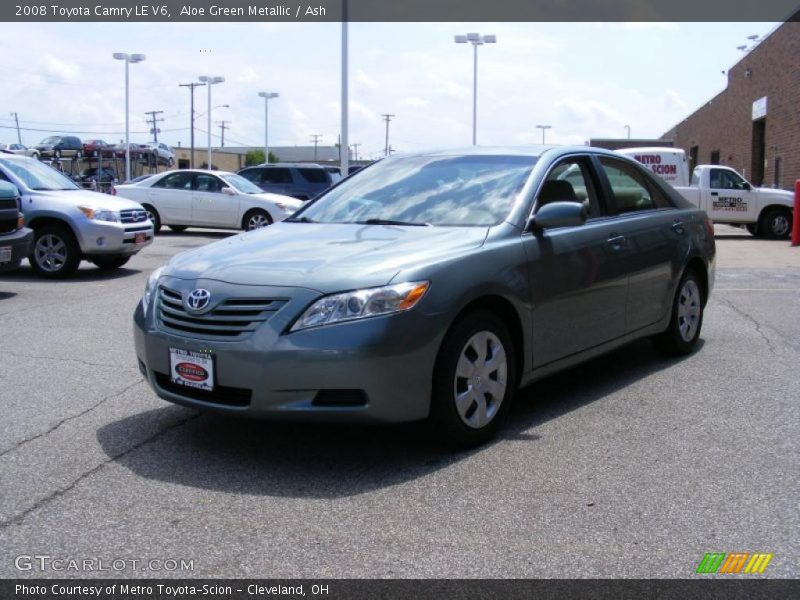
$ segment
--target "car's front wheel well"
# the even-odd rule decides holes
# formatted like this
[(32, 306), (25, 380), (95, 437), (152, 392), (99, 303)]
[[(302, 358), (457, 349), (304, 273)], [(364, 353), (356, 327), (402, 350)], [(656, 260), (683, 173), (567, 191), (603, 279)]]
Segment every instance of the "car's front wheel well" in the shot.
[(709, 288), (708, 275), (707, 267), (702, 259), (698, 257), (693, 257), (687, 264), (684, 272), (691, 271), (695, 273), (699, 277), (702, 289), (701, 289), (703, 300), (703, 306), (705, 306), (707, 302), (709, 294), (708, 292)]
[(514, 355), (518, 374), (522, 374), (524, 370), (525, 358), (526, 354), (521, 320), (517, 311), (509, 300), (501, 296), (489, 295), (477, 298), (464, 307), (454, 321), (454, 325), (468, 313), (484, 310), (497, 315), (504, 323), (511, 337), (514, 348)]
[(39, 216), (41, 217), (36, 217), (29, 222), (26, 221), (25, 226), (35, 230), (47, 226), (57, 226), (66, 228), (73, 236), (77, 241), (77, 236), (70, 223), (62, 219), (46, 216)]

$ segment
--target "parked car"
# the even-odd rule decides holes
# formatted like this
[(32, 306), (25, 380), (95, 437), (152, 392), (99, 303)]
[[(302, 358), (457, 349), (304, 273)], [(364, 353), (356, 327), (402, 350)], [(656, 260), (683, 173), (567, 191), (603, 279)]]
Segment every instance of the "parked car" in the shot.
[(0, 150), (30, 157), (39, 158), (40, 154), (39, 151), (33, 148), (29, 148), (22, 144), (16, 143), (0, 143)]
[[(111, 151), (114, 157), (119, 158), (124, 158), (126, 155), (126, 146), (124, 142), (111, 146)], [(136, 143), (131, 142), (127, 145), (130, 151), (130, 155), (132, 159), (140, 157), (142, 153), (141, 145)]]
[[(464, 446), (488, 440), (500, 426), (518, 387), (641, 338), (652, 337), (657, 347), (670, 354), (688, 354), (697, 347), (706, 303), (714, 282), (715, 244), (710, 219), (635, 161), (595, 147), (540, 147), (530, 150), (476, 149), (388, 158), (351, 177), (308, 203), (289, 219), (266, 229), (183, 252), (152, 273), (134, 315), (135, 348), (141, 370), (158, 396), (175, 403), (242, 416), (319, 420), (396, 422), (432, 418), (447, 441)], [(637, 210), (620, 211), (634, 197)]]
[(157, 163), (172, 167), (175, 163), (175, 155), (172, 149), (164, 143), (158, 142), (150, 142), (148, 143), (139, 145), (140, 150), (155, 156)]
[(24, 227), (24, 217), (20, 211), (19, 196), (18, 190), (11, 184), (5, 181), (0, 181), (0, 273), (18, 268), (22, 259), (28, 256), (32, 247), (33, 233), (31, 229)]
[(254, 183), (265, 191), (290, 196), (302, 200), (307, 200), (315, 197), (333, 184), (334, 180), (330, 173), (323, 167), (317, 164), (297, 163), (278, 163), (244, 168), (237, 173)]
[(164, 224), (176, 231), (182, 231), (189, 227), (202, 227), (252, 230), (283, 220), (300, 207), (302, 203), (293, 198), (264, 192), (249, 181), (233, 173), (221, 171), (197, 170), (176, 170), (152, 176), (136, 183), (115, 186), (112, 191), (116, 195), (134, 200), (143, 205), (157, 233)]
[(80, 139), (74, 136), (50, 136), (34, 147), (40, 154), (40, 158), (48, 158), (52, 157), (61, 158), (81, 158), (83, 150), (83, 145)]
[(29, 260), (33, 269), (42, 277), (51, 278), (67, 277), (76, 271), (81, 260), (88, 260), (102, 269), (115, 269), (124, 265), (132, 256), (151, 243), (153, 238), (153, 226), (141, 205), (133, 201), (81, 189), (71, 180), (46, 164), (27, 157), (0, 154), (0, 180), (6, 180), (16, 187), (21, 197), (21, 208), (26, 223), (34, 232), (34, 245)]
[(92, 189), (93, 185), (98, 187), (98, 189), (102, 188), (102, 191), (110, 191), (110, 186), (118, 181), (116, 171), (110, 167), (103, 167), (100, 169), (99, 182), (98, 181), (98, 167), (90, 167), (81, 171), (76, 180), (82, 187)]
[(83, 143), (83, 155), (87, 157), (109, 157), (113, 155), (113, 146), (103, 140), (95, 139), (90, 140), (85, 140)]

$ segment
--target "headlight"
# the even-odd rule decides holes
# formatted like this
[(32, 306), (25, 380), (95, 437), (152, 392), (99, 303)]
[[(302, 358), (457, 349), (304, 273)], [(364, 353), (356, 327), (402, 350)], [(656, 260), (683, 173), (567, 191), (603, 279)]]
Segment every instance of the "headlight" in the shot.
[(293, 212), (298, 209), (297, 208), (297, 207), (283, 203), (279, 202), (276, 202), (275, 204), (277, 208), (285, 212)]
[(120, 214), (114, 211), (102, 209), (97, 209), (86, 206), (78, 206), (79, 210), (88, 218), (93, 220), (111, 222), (120, 222)]
[(409, 310), (419, 302), (431, 284), (425, 281), (403, 283), (376, 288), (363, 289), (324, 297), (313, 303), (292, 326), (291, 331), (296, 331), (328, 324), (365, 318)]
[(158, 281), (165, 267), (163, 266), (154, 270), (150, 275), (146, 283), (144, 294), (142, 300), (144, 312), (146, 313), (152, 297), (156, 290)]

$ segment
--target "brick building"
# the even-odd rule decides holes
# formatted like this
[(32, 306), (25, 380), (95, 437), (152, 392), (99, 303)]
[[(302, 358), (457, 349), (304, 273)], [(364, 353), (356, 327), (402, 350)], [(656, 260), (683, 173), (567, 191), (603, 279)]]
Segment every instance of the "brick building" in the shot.
[(685, 150), (691, 168), (698, 164), (725, 164), (738, 170), (755, 185), (793, 189), (795, 180), (800, 178), (800, 22), (790, 21), (779, 26), (729, 70), (727, 87), (698, 110), (663, 135), (662, 140), (672, 140), (675, 146)]

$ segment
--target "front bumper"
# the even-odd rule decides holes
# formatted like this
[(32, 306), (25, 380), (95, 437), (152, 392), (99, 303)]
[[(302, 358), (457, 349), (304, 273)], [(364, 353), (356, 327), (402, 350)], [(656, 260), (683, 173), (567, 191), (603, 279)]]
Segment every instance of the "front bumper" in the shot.
[(11, 246), (11, 256), (10, 261), (0, 263), (0, 271), (5, 271), (13, 269), (19, 266), (20, 261), (25, 258), (32, 252), (33, 240), (33, 230), (26, 228), (22, 228), (15, 232), (0, 236), (0, 247), (4, 247)]
[[(292, 290), (296, 293), (277, 313), (248, 337), (240, 341), (204, 340), (168, 333), (155, 323), (156, 301), (151, 302), (146, 317), (140, 301), (134, 315), (134, 341), (140, 369), (158, 396), (171, 402), (195, 408), (259, 418), (320, 421), (400, 422), (424, 419), (429, 415), (433, 369), (444, 331), (441, 318), (414, 310), (403, 313), (283, 334), (297, 315), (319, 296), (317, 292)], [(207, 353), (214, 357), (215, 393), (201, 392), (172, 383), (170, 379), (170, 348)]]
[[(76, 229), (77, 238), (83, 254), (88, 256), (103, 255), (133, 255), (152, 243), (154, 238), (153, 225), (148, 221), (140, 223), (122, 224), (124, 223), (98, 221), (86, 219)], [(136, 233), (144, 233), (145, 242), (136, 243)]]

